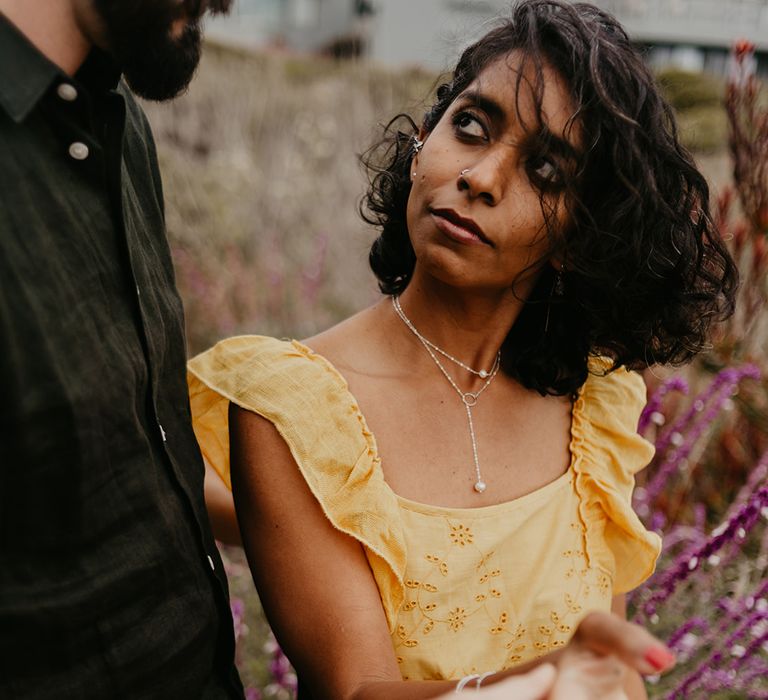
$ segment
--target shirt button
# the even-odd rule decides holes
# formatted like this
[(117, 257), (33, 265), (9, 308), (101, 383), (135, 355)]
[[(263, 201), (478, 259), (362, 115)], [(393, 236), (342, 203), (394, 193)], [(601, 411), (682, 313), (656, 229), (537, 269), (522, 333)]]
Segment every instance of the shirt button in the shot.
[(68, 83), (61, 83), (57, 88), (57, 94), (59, 98), (63, 100), (68, 102), (72, 102), (76, 100), (78, 96), (77, 89), (72, 85)]
[(211, 556), (209, 554), (207, 557), (208, 562), (210, 566), (211, 570), (215, 570), (215, 567), (214, 562)]
[(69, 147), (69, 154), (74, 160), (82, 161), (89, 157), (89, 149), (87, 145), (81, 142), (73, 142)]
[(166, 442), (166, 433), (162, 425), (158, 423), (158, 425), (161, 435), (163, 442)]

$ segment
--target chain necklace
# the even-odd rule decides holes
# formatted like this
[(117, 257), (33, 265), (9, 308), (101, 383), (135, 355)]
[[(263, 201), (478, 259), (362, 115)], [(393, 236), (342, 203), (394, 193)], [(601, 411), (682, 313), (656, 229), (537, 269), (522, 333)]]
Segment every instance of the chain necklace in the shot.
[[(391, 298), (395, 312), (398, 316), (422, 344), (430, 356), (452, 387), (456, 391), (465, 407), (472, 447), (476, 480), (473, 488), (478, 493), (483, 493), (488, 486), (482, 477), (478, 455), (477, 445), (472, 414), (472, 409), (477, 403), (479, 397), (488, 387), (499, 371), (500, 366), (501, 352), (497, 352), (493, 367), (483, 375), (465, 365), (423, 337), (418, 331), (402, 310), (398, 297), (393, 295)], [(483, 385), (476, 392), (464, 392), (450, 375), (438, 358), (435, 351), (454, 361), (458, 365), (479, 376), (487, 378)]]
[(402, 309), (399, 301), (399, 297), (393, 295), (391, 298), (396, 311), (406, 325), (422, 343), (467, 371), (481, 378), (485, 379), (491, 374), (493, 367), (488, 370), (483, 369), (477, 370), (467, 365), (433, 343), (422, 335), (405, 315)]

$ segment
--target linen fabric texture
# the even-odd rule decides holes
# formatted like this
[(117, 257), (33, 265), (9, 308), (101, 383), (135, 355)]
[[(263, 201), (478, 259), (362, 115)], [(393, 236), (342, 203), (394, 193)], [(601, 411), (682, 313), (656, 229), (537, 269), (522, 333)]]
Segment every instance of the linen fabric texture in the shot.
[(244, 695), (234, 664), (234, 636), (223, 567), (211, 534), (203, 497), (203, 465), (192, 430), (188, 401), (183, 317), (164, 228), (162, 190), (153, 140), (147, 121), (108, 56), (95, 50), (74, 78), (64, 74), (44, 57), (0, 13), (0, 383), (4, 389), (0, 413), (0, 698), (53, 698), (224, 698)]
[(334, 526), (362, 544), (378, 587), (402, 675), (406, 679), (456, 679), (468, 674), (502, 670), (564, 647), (588, 610), (609, 610), (613, 596), (633, 589), (652, 574), (660, 549), (660, 537), (646, 530), (630, 506), (635, 474), (653, 457), (653, 447), (637, 433), (637, 422), (646, 396), (641, 377), (622, 369), (605, 375), (606, 363), (596, 358), (572, 408), (570, 466), (563, 475), (540, 489), (509, 502), (480, 508), (447, 508), (418, 503), (398, 496), (385, 483), (374, 437), (344, 379), (326, 359), (300, 343), (255, 336), (229, 338), (190, 361), (188, 375), (194, 429), (204, 455), (230, 488), (228, 409), (230, 401), (271, 421), (287, 444), (307, 484)]

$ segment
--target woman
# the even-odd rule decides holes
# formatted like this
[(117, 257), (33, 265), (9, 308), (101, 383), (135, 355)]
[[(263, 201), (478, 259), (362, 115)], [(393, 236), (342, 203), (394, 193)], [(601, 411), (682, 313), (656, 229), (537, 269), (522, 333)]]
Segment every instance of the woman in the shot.
[[(710, 322), (731, 312), (737, 273), (709, 218), (707, 184), (677, 140), (672, 115), (639, 55), (613, 17), (591, 6), (550, 0), (527, 0), (517, 5), (511, 18), (466, 50), (418, 131), (396, 133), (367, 195), (367, 218), (382, 229), (369, 258), (386, 299), (303, 344), (253, 336), (229, 339), (191, 362), (191, 394), (197, 434), (208, 461), (226, 478), (229, 458), (242, 537), (268, 618), (313, 698), (432, 698), (457, 684), (490, 683), (548, 660), (558, 661), (564, 673), (579, 647), (579, 626), (590, 609), (624, 615), (624, 594), (651, 575), (661, 544), (630, 509), (633, 476), (652, 457), (652, 447), (635, 433), (645, 395), (641, 378), (627, 370), (686, 360), (704, 347)], [(626, 666), (645, 673), (668, 665), (663, 649), (650, 646)], [(645, 697), (640, 677), (633, 670), (623, 684), (631, 698)], [(606, 694), (618, 683), (607, 671)]]

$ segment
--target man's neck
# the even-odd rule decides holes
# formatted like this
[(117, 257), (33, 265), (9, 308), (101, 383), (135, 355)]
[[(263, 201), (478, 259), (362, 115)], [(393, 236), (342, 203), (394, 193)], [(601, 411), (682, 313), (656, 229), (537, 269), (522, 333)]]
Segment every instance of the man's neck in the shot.
[(16, 26), (38, 50), (67, 74), (74, 75), (83, 63), (91, 49), (92, 43), (84, 32), (76, 10), (76, 0), (50, 0), (44, 3), (27, 0), (0, 0), (0, 12)]

